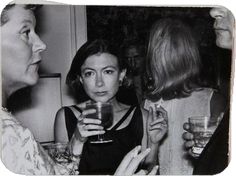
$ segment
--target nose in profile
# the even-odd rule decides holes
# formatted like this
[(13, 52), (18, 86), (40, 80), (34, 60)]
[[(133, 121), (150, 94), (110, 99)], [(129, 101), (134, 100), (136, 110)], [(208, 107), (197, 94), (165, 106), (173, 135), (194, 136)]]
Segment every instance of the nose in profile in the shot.
[(224, 7), (214, 7), (216, 8), (212, 8), (210, 11), (210, 13), (211, 17), (216, 18), (221, 18), (225, 16), (225, 9), (222, 8)]
[(36, 52), (41, 52), (45, 50), (46, 48), (46, 44), (42, 41), (38, 35), (35, 35), (34, 39), (33, 40), (33, 51)]

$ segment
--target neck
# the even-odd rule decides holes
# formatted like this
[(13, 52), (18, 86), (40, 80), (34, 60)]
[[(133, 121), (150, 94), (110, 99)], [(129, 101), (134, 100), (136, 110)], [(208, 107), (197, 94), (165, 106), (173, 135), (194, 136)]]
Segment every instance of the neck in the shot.
[(117, 100), (116, 98), (113, 99), (109, 102), (111, 103), (113, 107), (119, 107), (119, 103), (120, 104)]
[(2, 107), (6, 107), (7, 103), (7, 101), (8, 97), (9, 97), (3, 87), (2, 90)]
[(123, 104), (119, 102), (118, 102), (116, 98), (115, 98), (109, 102), (112, 104), (114, 111), (120, 111), (124, 109), (124, 104)]
[(11, 94), (12, 94), (18, 89), (14, 89), (10, 86), (7, 85), (3, 78), (2, 80), (2, 93), (1, 91), (2, 95), (2, 106), (5, 107), (7, 106), (7, 101)]
[(3, 74), (2, 75), (2, 106), (6, 107), (8, 98), (15, 92), (20, 89), (24, 87), (23, 85), (22, 87), (23, 84), (12, 81), (8, 80), (10, 79), (5, 78)]

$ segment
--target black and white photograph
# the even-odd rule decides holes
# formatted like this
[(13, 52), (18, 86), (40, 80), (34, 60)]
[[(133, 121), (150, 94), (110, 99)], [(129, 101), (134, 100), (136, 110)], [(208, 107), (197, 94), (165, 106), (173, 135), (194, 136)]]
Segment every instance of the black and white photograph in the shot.
[(2, 125), (1, 136), (1, 160), (4, 167), (15, 174), (32, 175), (113, 175), (117, 176), (146, 175), (215, 175), (225, 170), (230, 163), (231, 153), (231, 120), (234, 61), (233, 53), (235, 45), (235, 17), (228, 8), (220, 5), (204, 6), (115, 5), (77, 5), (43, 1), (24, 2), (19, 0), (10, 2), (1, 8), (1, 121)]

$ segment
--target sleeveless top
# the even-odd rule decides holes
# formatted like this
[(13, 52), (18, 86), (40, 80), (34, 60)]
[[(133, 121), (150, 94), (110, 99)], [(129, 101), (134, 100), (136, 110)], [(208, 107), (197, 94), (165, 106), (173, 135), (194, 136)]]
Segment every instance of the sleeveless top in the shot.
[[(121, 119), (112, 129), (105, 131), (107, 132), (103, 135), (111, 137), (113, 141), (109, 143), (98, 144), (90, 143), (88, 139), (84, 144), (79, 167), (79, 171), (81, 175), (89, 175), (94, 174), (99, 175), (110, 174), (114, 174), (114, 173), (125, 155), (136, 146), (141, 144), (143, 136), (143, 124), (142, 113), (139, 106), (131, 106), (124, 116)], [(73, 116), (65, 116), (69, 140), (73, 134), (75, 128), (77, 123), (77, 119), (71, 118)], [(125, 127), (121, 129), (117, 130), (120, 125), (127, 119), (130, 113), (135, 109), (131, 120), (129, 124)], [(69, 108), (66, 108), (65, 114), (69, 115), (68, 110)], [(74, 112), (71, 111), (70, 115)], [(76, 120), (76, 123), (72, 122)], [(70, 123), (71, 127), (68, 127)]]
[(210, 101), (213, 94), (213, 89), (205, 89), (199, 91), (192, 92), (191, 96), (184, 98), (168, 100), (160, 100), (156, 102), (151, 102), (148, 100), (146, 100), (144, 109), (148, 109), (149, 106), (153, 106), (153, 104), (158, 104), (162, 106), (167, 112), (168, 116), (168, 135), (164, 138), (160, 147), (159, 153), (160, 175), (192, 175), (193, 169), (193, 159), (189, 155), (186, 150), (184, 146), (184, 141), (182, 137), (183, 133), (184, 133), (183, 124), (188, 121), (189, 116), (210, 116)]
[[(71, 138), (72, 137), (77, 125), (77, 119), (72, 110), (68, 107), (64, 107), (65, 120), (66, 128), (68, 136), (69, 142)], [(79, 112), (82, 113), (82, 110), (80, 108), (75, 105), (72, 106), (72, 107)]]

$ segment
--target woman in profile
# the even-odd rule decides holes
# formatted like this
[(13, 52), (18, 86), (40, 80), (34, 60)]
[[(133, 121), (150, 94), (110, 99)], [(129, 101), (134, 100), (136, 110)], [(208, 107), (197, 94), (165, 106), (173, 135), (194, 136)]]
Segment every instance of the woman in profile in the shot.
[[(37, 142), (31, 131), (18, 121), (17, 117), (16, 117), (6, 109), (9, 97), (21, 89), (26, 87), (35, 85), (39, 79), (38, 70), (39, 64), (41, 60), (41, 53), (46, 49), (46, 45), (40, 38), (35, 30), (36, 21), (34, 13), (38, 7), (37, 5), (23, 4), (17, 4), (11, 3), (6, 6), (1, 13), (1, 50), (2, 52), (1, 59), (2, 97), (0, 115), (2, 124), (1, 157), (2, 161), (6, 168), (16, 174), (29, 175), (70, 175), (73, 162), (66, 165), (62, 165), (54, 162), (44, 150), (42, 146)], [(148, 152), (146, 151), (140, 153), (140, 146), (130, 151), (125, 157), (117, 169), (115, 175), (132, 175), (135, 171), (142, 159), (147, 156)], [(156, 166), (150, 174), (155, 174), (157, 170)]]

